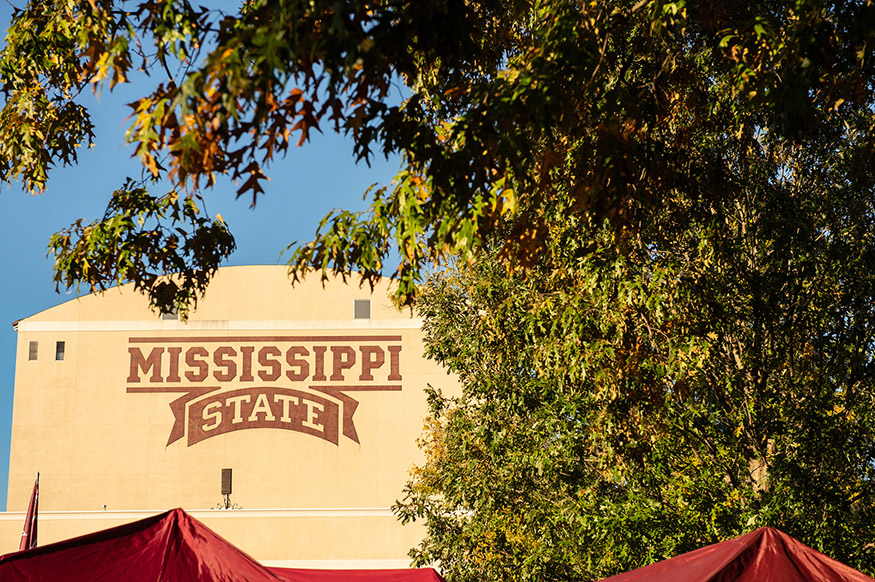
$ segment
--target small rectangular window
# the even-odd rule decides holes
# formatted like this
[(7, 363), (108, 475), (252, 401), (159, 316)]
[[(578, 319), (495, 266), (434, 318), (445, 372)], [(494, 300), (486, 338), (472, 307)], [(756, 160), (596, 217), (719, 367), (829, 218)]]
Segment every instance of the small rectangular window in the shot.
[(371, 301), (368, 299), (360, 300), (356, 299), (358, 300), (354, 300), (354, 319), (371, 319)]
[(179, 320), (178, 313), (175, 305), (170, 312), (162, 313), (160, 317), (162, 320)]
[(36, 361), (38, 358), (38, 341), (30, 341), (29, 344), (28, 361)]
[(63, 361), (65, 354), (65, 341), (57, 341), (56, 344), (56, 358), (55, 356), (56, 361)]

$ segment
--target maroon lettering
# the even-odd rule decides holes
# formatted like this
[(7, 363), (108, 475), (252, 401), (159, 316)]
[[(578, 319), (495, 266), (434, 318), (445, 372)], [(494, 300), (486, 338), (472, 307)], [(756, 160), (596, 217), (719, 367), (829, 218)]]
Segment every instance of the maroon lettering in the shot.
[(390, 373), (388, 377), (388, 381), (401, 381), (402, 377), (400, 373), (400, 357), (399, 355), (402, 349), (402, 346), (399, 345), (395, 346), (387, 346), (390, 353)]
[(205, 358), (209, 355), (207, 350), (202, 347), (193, 347), (186, 350), (185, 360), (187, 365), (194, 369), (198, 369), (198, 373), (191, 370), (185, 372), (185, 377), (192, 382), (201, 382), (205, 380), (209, 373), (209, 366), (207, 362), (198, 358), (198, 356)]
[(219, 382), (227, 382), (233, 380), (237, 374), (237, 365), (235, 361), (226, 358), (226, 356), (237, 356), (236, 350), (229, 346), (221, 346), (214, 353), (213, 359), (216, 366), (226, 369), (224, 371), (216, 370), (212, 373)]
[[(402, 391), (400, 357), (402, 336), (361, 335), (335, 336), (318, 334), (311, 336), (218, 336), (129, 338), (130, 358), (127, 393), (185, 393), (172, 398), (170, 406), (174, 419), (168, 445), (188, 435), (189, 446), (214, 435), (251, 428), (277, 428), (309, 434), (337, 445), (341, 433), (355, 443), (360, 443), (352, 417), (359, 404), (347, 391)], [(256, 381), (308, 383), (300, 392), (275, 385), (252, 386)], [(235, 383), (250, 383), (248, 388), (227, 390)], [(330, 361), (325, 360), (330, 348)]]
[(139, 371), (141, 370), (145, 374), (151, 370), (150, 382), (159, 383), (163, 381), (161, 375), (161, 358), (164, 348), (153, 348), (146, 359), (139, 348), (132, 347), (128, 349), (130, 356), (130, 371), (127, 383), (140, 383)]
[(258, 355), (259, 364), (268, 367), (270, 371), (264, 370), (260, 370), (258, 373), (259, 378), (264, 381), (275, 381), (281, 376), (281, 362), (270, 358), (270, 356), (279, 356), (281, 353), (279, 349), (272, 346), (260, 348)]
[(324, 381), (327, 379), (324, 372), (324, 355), (327, 349), (327, 346), (314, 346), (313, 348), (315, 355), (315, 371), (312, 380), (315, 381)]
[[(227, 344), (218, 346), (200, 345), (189, 347), (172, 346), (152, 348), (146, 356), (141, 347), (130, 347), (129, 383), (153, 382), (158, 383), (202, 382), (211, 377), (222, 383), (233, 382), (276, 381), (283, 377), (295, 382), (311, 381), (316, 382), (348, 382), (401, 381), (400, 359), (401, 345), (352, 344), (340, 345), (294, 345), (288, 346), (268, 345), (260, 348), (251, 345), (233, 346)], [(326, 362), (327, 350), (331, 351), (330, 362)], [(357, 375), (351, 376), (353, 370), (359, 370)], [(167, 352), (166, 367), (163, 353)], [(181, 361), (188, 367), (181, 369)]]
[(211, 394), (190, 404), (188, 408), (188, 446), (214, 436), (234, 431), (255, 428), (278, 428), (308, 434), (337, 445), (339, 441), (339, 430), (340, 408), (337, 403), (315, 394), (290, 389), (263, 387)]
[(254, 351), (254, 347), (250, 346), (244, 346), (240, 348), (242, 356), (242, 373), (240, 377), (240, 382), (250, 382), (254, 381), (254, 377), (252, 375), (252, 355)]
[(218, 427), (222, 421), (222, 403), (219, 401), (213, 401), (205, 405), (202, 414), (204, 420), (210, 420), (211, 424), (202, 424), (202, 431), (209, 431)]
[(248, 422), (259, 422), (259, 414), (264, 414), (264, 421), (271, 422), (275, 421), (275, 416), (272, 411), (267, 394), (263, 393), (259, 393), (256, 397), (255, 402), (250, 414), (247, 418)]
[[(242, 411), (243, 404), (251, 402), (251, 394), (245, 394), (225, 398), (225, 406), (233, 406), (234, 412), (231, 422), (234, 424), (240, 424), (244, 420)], [(240, 390), (233, 393), (236, 394), (240, 394)], [(227, 393), (226, 396), (227, 396), (232, 393)]]
[(309, 351), (305, 348), (301, 346), (291, 346), (286, 353), (286, 361), (293, 369), (287, 370), (286, 374), (289, 379), (293, 381), (304, 381), (309, 375), (309, 362), (305, 359), (298, 358), (309, 356)]
[(344, 376), (343, 371), (353, 367), (356, 361), (356, 352), (350, 346), (332, 346), (331, 349), (333, 357), (333, 372), (330, 378), (331, 381), (344, 381)]
[(167, 382), (180, 382), (181, 380), (179, 373), (179, 362), (182, 349), (181, 347), (168, 347), (167, 351), (169, 355), (169, 374), (167, 378)]
[(372, 381), (374, 377), (371, 371), (382, 366), (385, 360), (385, 354), (383, 349), (378, 346), (361, 346), (360, 350), (362, 357), (362, 372), (359, 377), (359, 381)]

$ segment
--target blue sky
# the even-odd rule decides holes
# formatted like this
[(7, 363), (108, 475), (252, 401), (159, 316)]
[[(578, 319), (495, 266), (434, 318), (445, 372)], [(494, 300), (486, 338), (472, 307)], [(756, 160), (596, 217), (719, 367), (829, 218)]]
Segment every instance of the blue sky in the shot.
[[(10, 323), (76, 297), (76, 291), (56, 293), (52, 281), (52, 260), (46, 256), (49, 236), (80, 218), (90, 221), (102, 216), (111, 192), (123, 184), (126, 175), (139, 176), (139, 165), (124, 142), (126, 107), (143, 89), (133, 85), (111, 93), (105, 90), (98, 100), (87, 96), (96, 127), (96, 145), (92, 151), (82, 151), (78, 166), (54, 169), (45, 193), (35, 197), (25, 194), (19, 184), (3, 185), (0, 194), (0, 509), (5, 510), (6, 502), (14, 378), (16, 335)], [(363, 194), (372, 183), (389, 183), (399, 166), (399, 160), (375, 160), (371, 167), (353, 162), (351, 142), (334, 135), (311, 134), (312, 142), (300, 148), (291, 149), (288, 156), (275, 162), (269, 173), (271, 180), (265, 187), (265, 193), (254, 210), (249, 207), (250, 198), (235, 200), (235, 185), (225, 181), (206, 194), (206, 209), (212, 214), (221, 213), (235, 236), (238, 248), (227, 265), (281, 264), (280, 254), (290, 242), (311, 240), (320, 219), (333, 208), (364, 209)], [(0, 2), (0, 23), (5, 33), (13, 8), (6, 2)]]

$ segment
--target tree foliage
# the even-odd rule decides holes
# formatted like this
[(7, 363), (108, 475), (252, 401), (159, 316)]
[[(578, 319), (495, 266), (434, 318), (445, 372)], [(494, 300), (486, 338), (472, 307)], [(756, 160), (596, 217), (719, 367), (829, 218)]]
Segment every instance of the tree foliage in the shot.
[[(758, 152), (750, 152), (734, 176), (741, 181), (736, 195), (720, 204), (696, 190), (665, 199), (640, 222), (636, 236), (619, 249), (612, 225), (581, 224), (560, 201), (552, 208), (548, 247), (528, 273), (509, 277), (492, 250), (469, 265), (456, 264), (431, 278), (417, 304), (426, 321), (428, 354), (459, 375), (464, 391), (455, 398), (431, 391), (431, 417), (421, 444), (427, 460), (416, 469), (397, 510), (404, 520), (425, 519), (429, 534), (412, 555), (418, 563), (439, 562), (450, 580), (543, 580), (594, 579), (630, 569), (767, 525), (777, 527), (831, 556), (870, 572), (875, 571), (875, 474), (875, 197), (871, 188), (849, 183), (845, 165), (856, 160), (858, 146), (846, 135), (826, 159), (812, 159), (809, 152), (760, 136)], [(739, 145), (728, 140), (721, 147), (728, 159), (737, 156)]]
[[(257, 202), (272, 162), (314, 132), (329, 129), (351, 136), (357, 159), (366, 162), (376, 155), (400, 153), (404, 162), (394, 183), (373, 191), (371, 210), (363, 215), (340, 211), (326, 218), (312, 242), (296, 247), (290, 262), (294, 274), (312, 266), (344, 273), (357, 269), (368, 279), (380, 278), (390, 252), (400, 255), (398, 300), (410, 303), (427, 264), (455, 253), (468, 257), (499, 229), (502, 234), (500, 261), (526, 268), (543, 251), (548, 231), (541, 205), (557, 196), (571, 197), (570, 213), (609, 219), (617, 230), (634, 225), (639, 209), (680, 189), (700, 188), (716, 199), (729, 194), (723, 164), (701, 140), (717, 131), (742, 138), (759, 128), (802, 144), (832, 133), (846, 112), (868, 112), (872, 101), (873, 7), (867, 2), (748, 2), (496, 0), (247, 0), (234, 13), (192, 5), (189, 0), (32, 0), (15, 14), (0, 61), (0, 73), (6, 100), (0, 115), (0, 180), (21, 180), (30, 192), (42, 191), (52, 165), (76, 163), (79, 148), (96, 140), (88, 111), (78, 102), (81, 91), (151, 79), (142, 97), (132, 103), (127, 135), (145, 172), (117, 192), (122, 198), (142, 200), (145, 207), (115, 203), (105, 219), (137, 223), (143, 214), (153, 240), (184, 249), (187, 239), (227, 233), (224, 223), (162, 225), (172, 219), (151, 214), (145, 197), (128, 195), (153, 179), (170, 180), (170, 198), (199, 200), (220, 180), (234, 180), (240, 195)], [(234, 245), (225, 239), (203, 264), (179, 252), (172, 263), (180, 276), (173, 294), (151, 292), (166, 263), (150, 259), (130, 269), (115, 251), (130, 233), (97, 223), (77, 224), (53, 240), (60, 285), (78, 281), (99, 288), (116, 281), (136, 281), (162, 309), (171, 298), (183, 309)]]

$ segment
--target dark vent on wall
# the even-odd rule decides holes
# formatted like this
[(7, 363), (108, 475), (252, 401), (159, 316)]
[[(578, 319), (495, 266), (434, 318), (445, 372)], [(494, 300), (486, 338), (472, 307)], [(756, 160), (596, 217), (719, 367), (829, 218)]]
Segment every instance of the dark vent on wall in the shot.
[(223, 468), (221, 472), (221, 495), (230, 495), (232, 492), (232, 468)]
[(365, 299), (361, 300), (358, 299), (354, 301), (354, 319), (371, 319), (371, 302), (369, 299)]
[(36, 361), (38, 358), (38, 341), (30, 341), (29, 344), (28, 361)]

